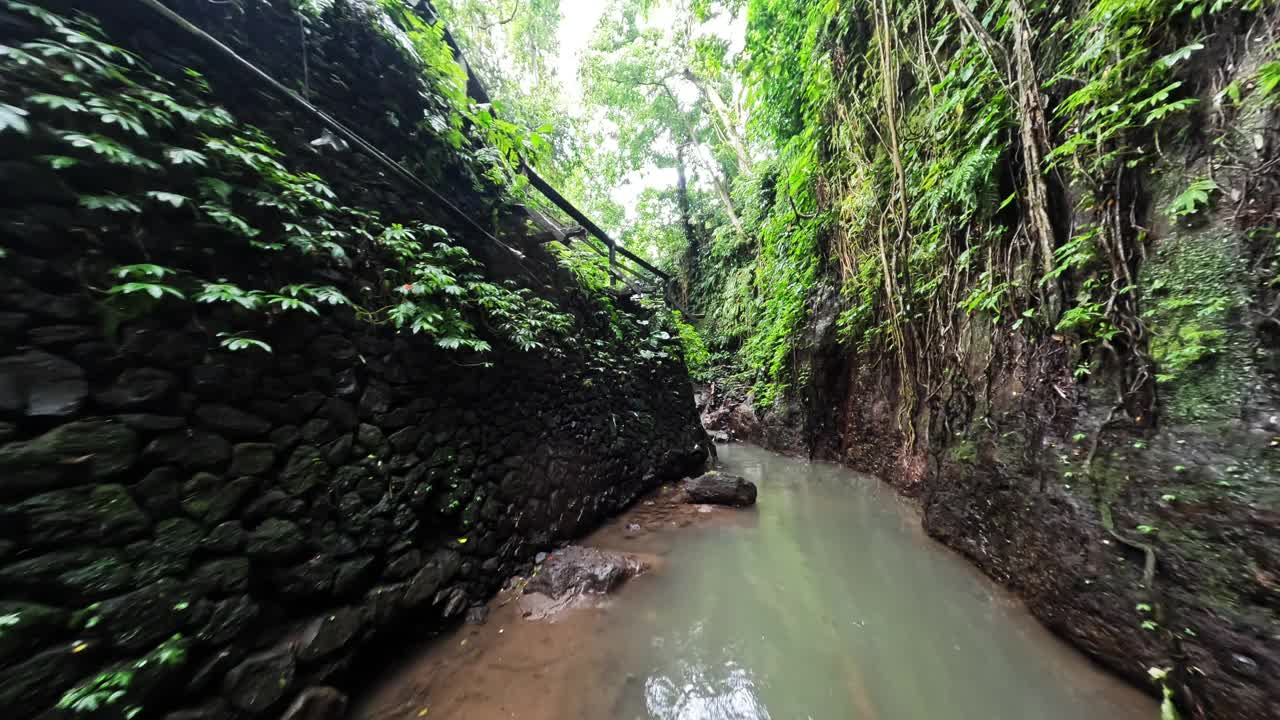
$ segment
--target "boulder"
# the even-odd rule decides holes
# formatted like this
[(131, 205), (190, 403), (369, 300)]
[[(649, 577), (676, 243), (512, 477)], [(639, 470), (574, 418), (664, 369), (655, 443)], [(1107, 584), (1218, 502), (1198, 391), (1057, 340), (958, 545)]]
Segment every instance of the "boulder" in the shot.
[(250, 713), (261, 714), (284, 697), (292, 685), (296, 674), (296, 663), (288, 647), (280, 647), (275, 649), (250, 656), (228, 673), (224, 683), (224, 694), (235, 708)]
[(298, 658), (304, 661), (312, 661), (324, 658), (346, 647), (361, 629), (362, 623), (361, 612), (356, 608), (346, 607), (316, 618), (306, 626), (298, 640), (297, 648)]
[(79, 366), (65, 359), (37, 350), (0, 358), (0, 412), (22, 414), (35, 417), (69, 417), (80, 409), (88, 395), (88, 386), (84, 372)]
[(98, 404), (116, 411), (126, 411), (154, 407), (172, 395), (180, 385), (176, 375), (168, 371), (152, 368), (133, 368), (123, 371), (110, 388), (99, 393), (95, 397)]
[(704, 503), (734, 506), (748, 506), (756, 503), (757, 491), (756, 486), (742, 477), (716, 471), (710, 471), (698, 477), (686, 481), (684, 485), (687, 502), (700, 504)]
[(547, 557), (540, 570), (525, 586), (524, 593), (540, 593), (557, 599), (569, 594), (602, 594), (610, 592), (627, 579), (641, 572), (644, 566), (639, 560), (627, 554), (593, 548), (572, 545), (555, 552)]
[(271, 430), (271, 425), (263, 419), (227, 405), (212, 404), (200, 406), (195, 413), (196, 418), (202, 425), (228, 437), (239, 439), (252, 439), (264, 436)]
[(280, 720), (341, 720), (345, 715), (347, 704), (347, 696), (332, 687), (323, 686), (305, 688), (288, 707), (282, 716)]
[(291, 521), (277, 518), (268, 518), (248, 534), (247, 553), (251, 556), (274, 561), (288, 561), (296, 558), (307, 549), (304, 535), (297, 525)]
[(91, 419), (65, 424), (26, 442), (11, 442), (0, 446), (0, 499), (18, 496), (75, 483), (87, 476), (100, 480), (116, 476), (132, 467), (137, 457), (137, 434), (120, 423), (102, 419)]
[(231, 455), (231, 446), (225, 439), (216, 434), (200, 430), (188, 430), (180, 432), (169, 433), (156, 438), (144, 448), (144, 457), (158, 464), (176, 464), (188, 469), (198, 470), (207, 469), (218, 469), (225, 466)]
[(232, 476), (255, 475), (265, 473), (274, 465), (276, 454), (275, 445), (270, 443), (243, 443), (233, 446), (231, 467), (229, 472)]
[(122, 544), (140, 537), (149, 530), (151, 523), (121, 484), (107, 484), (52, 491), (29, 499), (13, 507), (14, 514), (25, 522), (28, 542), (34, 546), (59, 546), (76, 542)]

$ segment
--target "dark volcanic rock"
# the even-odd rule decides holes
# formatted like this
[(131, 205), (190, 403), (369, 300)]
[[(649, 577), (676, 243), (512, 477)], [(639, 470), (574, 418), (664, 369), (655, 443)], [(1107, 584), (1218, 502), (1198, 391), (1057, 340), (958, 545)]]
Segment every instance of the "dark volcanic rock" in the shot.
[(88, 386), (83, 370), (75, 364), (62, 358), (34, 349), (17, 355), (0, 358), (0, 412), (24, 414), (37, 417), (66, 417), (78, 412), (88, 394)]
[(309, 687), (302, 691), (281, 716), (281, 720), (342, 720), (346, 710), (348, 700), (346, 695), (331, 687), (325, 686)]
[(132, 368), (124, 371), (109, 389), (97, 394), (95, 398), (100, 405), (118, 411), (136, 410), (153, 406), (171, 396), (178, 387), (178, 379), (176, 375), (168, 371), (152, 368)]
[(628, 554), (572, 545), (555, 552), (548, 557), (540, 570), (525, 586), (525, 593), (541, 593), (557, 599), (567, 594), (581, 594), (586, 593), (601, 594), (610, 592), (627, 579), (644, 570), (642, 563)]
[(65, 424), (27, 442), (13, 442), (0, 446), (0, 498), (19, 496), (36, 491), (72, 484), (81, 478), (108, 479), (131, 468), (137, 457), (137, 435), (122, 424), (110, 420), (92, 419)]
[(741, 477), (714, 471), (710, 471), (698, 477), (686, 481), (684, 485), (688, 502), (728, 505), (733, 506), (748, 506), (756, 503), (757, 489), (755, 485)]
[(252, 713), (262, 713), (284, 697), (292, 685), (296, 674), (296, 664), (287, 646), (276, 649), (251, 656), (229, 672), (224, 683), (224, 692), (232, 705), (241, 710)]
[(36, 546), (54, 546), (75, 542), (122, 544), (145, 534), (151, 523), (134, 502), (125, 488), (117, 483), (53, 491), (33, 497), (14, 507), (15, 515), (24, 522), (29, 542)]
[(254, 415), (226, 405), (203, 405), (196, 410), (195, 417), (203, 425), (226, 436), (239, 439), (251, 439), (266, 435), (271, 429), (270, 423)]

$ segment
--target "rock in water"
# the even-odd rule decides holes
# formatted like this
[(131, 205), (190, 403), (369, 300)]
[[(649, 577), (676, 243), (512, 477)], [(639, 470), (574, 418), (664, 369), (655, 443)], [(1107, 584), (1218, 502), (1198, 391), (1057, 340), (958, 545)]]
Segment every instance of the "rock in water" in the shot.
[(739, 476), (714, 471), (710, 471), (698, 477), (685, 481), (685, 488), (688, 503), (705, 503), (735, 506), (748, 506), (756, 503), (757, 489), (753, 483)]
[(553, 598), (559, 598), (571, 594), (602, 594), (610, 592), (628, 578), (637, 574), (644, 568), (640, 561), (626, 554), (578, 546), (569, 546), (548, 557), (541, 569), (526, 585), (524, 593), (540, 593)]

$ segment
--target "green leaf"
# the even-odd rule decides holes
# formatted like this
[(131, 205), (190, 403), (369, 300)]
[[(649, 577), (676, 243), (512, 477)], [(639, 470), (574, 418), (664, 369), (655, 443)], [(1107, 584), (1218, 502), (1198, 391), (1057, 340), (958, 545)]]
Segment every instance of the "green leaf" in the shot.
[(47, 94), (38, 94), (27, 98), (32, 102), (55, 110), (64, 109), (73, 112), (81, 113), (88, 112), (88, 107), (83, 103), (76, 99), (57, 95)]
[(147, 191), (145, 195), (154, 200), (170, 205), (175, 208), (179, 208), (190, 201), (188, 197), (182, 195), (163, 191)]
[(1196, 52), (1205, 48), (1201, 42), (1193, 42), (1174, 51), (1160, 58), (1158, 62), (1162, 65), (1170, 68), (1190, 58)]
[(207, 159), (205, 155), (197, 151), (183, 148), (173, 147), (165, 150), (165, 154), (170, 163), (176, 165), (182, 165), (189, 164), (204, 167), (207, 165)]
[(153, 283), (131, 282), (112, 287), (107, 293), (114, 295), (144, 293), (155, 299), (160, 299), (166, 294), (181, 299), (185, 299), (183, 293), (172, 287)]
[(44, 161), (52, 168), (56, 170), (67, 169), (80, 163), (76, 158), (60, 155), (41, 155), (37, 157)]
[(141, 213), (142, 209), (135, 203), (125, 198), (113, 194), (104, 196), (79, 196), (79, 204), (83, 207), (93, 210), (106, 210), (111, 212), (128, 213)]
[(21, 134), (25, 135), (30, 133), (30, 126), (26, 119), (28, 112), (21, 108), (6, 104), (0, 102), (0, 133), (4, 132), (11, 129)]
[(1203, 178), (1195, 181), (1169, 205), (1167, 212), (1174, 219), (1195, 214), (1208, 205), (1210, 200), (1210, 193), (1218, 190), (1218, 186), (1215, 181), (1210, 178)]
[(271, 346), (264, 342), (241, 334), (218, 333), (218, 337), (222, 338), (219, 346), (232, 351), (237, 351), (254, 348), (270, 353), (272, 352)]
[(119, 266), (112, 270), (112, 274), (121, 279), (132, 277), (152, 277), (160, 279), (168, 275), (176, 274), (175, 270), (165, 267), (153, 264), (133, 264), (135, 265)]

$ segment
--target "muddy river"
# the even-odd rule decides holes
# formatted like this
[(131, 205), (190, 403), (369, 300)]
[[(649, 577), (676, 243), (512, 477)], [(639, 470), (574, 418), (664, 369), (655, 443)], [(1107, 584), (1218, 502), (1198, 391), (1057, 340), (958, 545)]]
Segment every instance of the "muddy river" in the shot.
[(758, 483), (759, 504), (747, 510), (671, 505), (659, 493), (584, 540), (583, 544), (635, 553), (652, 567), (606, 599), (534, 622), (515, 590), (496, 597), (485, 625), (469, 625), (429, 642), (380, 678), (379, 685), (358, 702), (355, 717), (365, 720), (501, 720), (1154, 720), (1160, 713), (1152, 700), (1102, 671), (1037, 624), (1020, 604), (956, 555), (924, 535), (916, 512), (878, 480), (834, 465), (802, 462), (747, 445), (720, 446), (722, 468)]

